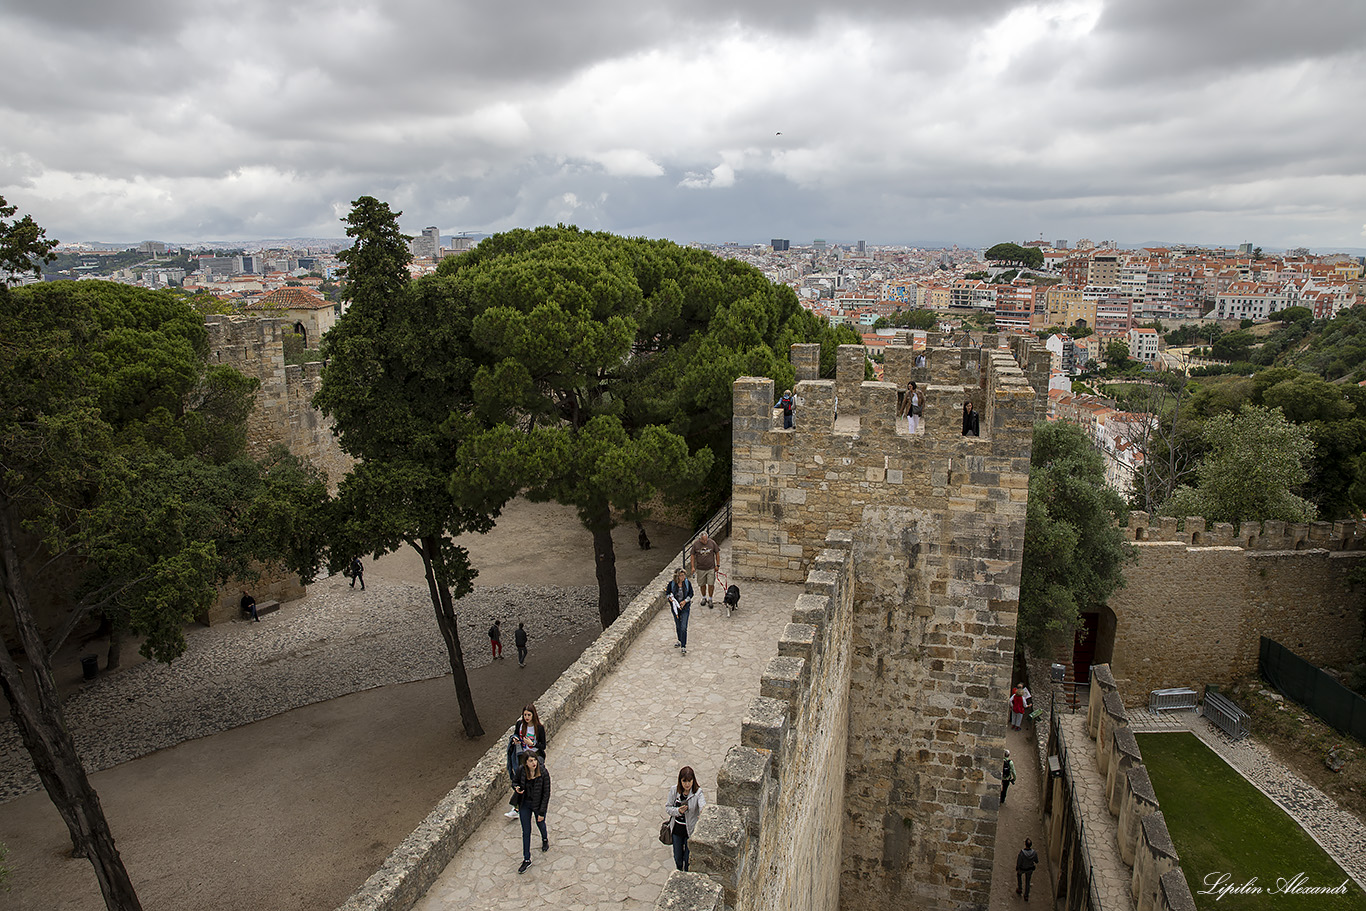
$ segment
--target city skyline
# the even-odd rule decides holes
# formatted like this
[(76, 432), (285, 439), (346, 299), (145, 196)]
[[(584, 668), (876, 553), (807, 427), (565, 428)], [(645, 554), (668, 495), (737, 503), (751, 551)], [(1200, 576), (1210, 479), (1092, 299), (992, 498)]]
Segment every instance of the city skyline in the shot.
[(1366, 173), (1359, 153), (1366, 131), (1352, 101), (1366, 90), (1366, 7), (1348, 0), (1323, 0), (1297, 5), (1070, 0), (1062, 2), (866, 3), (839, 10), (804, 2), (740, 9), (710, 1), (679, 8), (618, 2), (450, 9), (408, 2), (361, 8), (316, 1), (281, 10), (252, 0), (223, 11), (193, 2), (170, 14), (145, 0), (116, 5), (21, 0), (0, 12), (12, 61), (0, 102), (0, 193), (63, 241), (230, 243), (263, 238), (338, 237), (352, 199), (373, 194), (402, 212), (405, 232), (484, 233), (557, 222), (684, 243), (762, 242), (772, 237), (881, 245), (982, 247), (1001, 240), (1114, 239), (1124, 246), (1166, 242), (1350, 251), (1366, 247)]

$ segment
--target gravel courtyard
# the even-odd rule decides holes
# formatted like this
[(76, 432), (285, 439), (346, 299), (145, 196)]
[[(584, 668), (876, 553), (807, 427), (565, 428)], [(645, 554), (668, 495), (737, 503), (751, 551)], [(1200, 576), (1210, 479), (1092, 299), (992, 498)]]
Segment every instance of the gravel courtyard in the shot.
[[(66, 700), (67, 718), (145, 908), (276, 908), (309, 911), (336, 907), (369, 874), (514, 719), (523, 703), (537, 698), (598, 634), (597, 592), (593, 580), (591, 541), (570, 508), (517, 501), (490, 535), (465, 541), (480, 572), (476, 590), (458, 603), (463, 651), (485, 737), (471, 742), (463, 737), (445, 650), (415, 555), (401, 553), (367, 563), (365, 593), (334, 576), (258, 623), (232, 622), (188, 631), (189, 651), (170, 666), (141, 661), (80, 687)], [(69, 840), (8, 720), (0, 728), (0, 841), (9, 844), (12, 877), (6, 908), (97, 911), (104, 907), (89, 862), (69, 858)], [(656, 549), (639, 551), (634, 526), (617, 529), (616, 545), (623, 604), (676, 555), (687, 533), (680, 529), (646, 523)], [(486, 630), (495, 617), (503, 620), (506, 660), (491, 661)], [(517, 667), (511, 631), (524, 621), (531, 638), (527, 668)]]

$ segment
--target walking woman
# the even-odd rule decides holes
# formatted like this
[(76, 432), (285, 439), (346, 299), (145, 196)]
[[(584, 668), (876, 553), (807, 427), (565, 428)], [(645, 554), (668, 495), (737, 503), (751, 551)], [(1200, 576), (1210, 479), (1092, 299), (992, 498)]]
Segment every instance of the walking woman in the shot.
[(676, 868), (681, 871), (687, 871), (689, 867), (688, 839), (696, 824), (701, 810), (706, 804), (704, 796), (697, 783), (693, 769), (688, 765), (679, 770), (677, 785), (671, 789), (664, 808), (672, 820), (673, 849)]
[(523, 860), (518, 870), (519, 874), (525, 873), (532, 863), (530, 850), (531, 822), (534, 816), (541, 835), (541, 852), (549, 850), (547, 828), (545, 823), (551, 787), (549, 774), (535, 752), (525, 752), (522, 757), (522, 768), (519, 773), (515, 790), (520, 800), (518, 810), (521, 821)]
[(671, 613), (675, 623), (677, 639), (675, 646), (681, 648), (683, 656), (687, 654), (687, 632), (691, 601), (694, 594), (692, 583), (687, 578), (686, 568), (680, 568), (675, 572), (674, 579), (669, 584), (666, 590)]
[[(507, 756), (507, 764), (510, 780), (515, 781), (519, 773), (524, 755), (533, 752), (544, 766), (548, 738), (544, 727), (541, 723), (534, 704), (529, 704), (524, 707), (521, 719), (515, 726), (509, 741)], [(516, 790), (511, 801), (513, 808), (504, 815), (511, 820), (518, 817)]]

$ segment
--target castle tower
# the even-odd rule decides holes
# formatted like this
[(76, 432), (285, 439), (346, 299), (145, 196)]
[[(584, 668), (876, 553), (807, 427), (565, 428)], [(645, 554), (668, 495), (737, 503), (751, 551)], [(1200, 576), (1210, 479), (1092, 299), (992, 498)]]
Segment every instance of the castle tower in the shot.
[[(1014, 644), (1032, 436), (1039, 398), (1012, 352), (995, 347), (929, 347), (921, 369), (905, 346), (888, 346), (885, 366), (897, 383), (850, 382), (854, 357), (842, 349), (836, 381), (799, 381), (795, 427), (785, 431), (774, 421), (772, 381), (742, 377), (734, 386), (733, 562), (736, 576), (799, 582), (819, 557), (829, 529), (847, 529), (852, 539), (853, 586), (840, 906), (864, 909), (980, 909), (986, 907), (993, 859), (1007, 697)], [(912, 436), (896, 414), (898, 387), (917, 374), (926, 398), (923, 431)], [(973, 401), (981, 415), (981, 437), (961, 436), (962, 402)], [(1015, 351), (1032, 368), (1036, 346), (1025, 342)]]

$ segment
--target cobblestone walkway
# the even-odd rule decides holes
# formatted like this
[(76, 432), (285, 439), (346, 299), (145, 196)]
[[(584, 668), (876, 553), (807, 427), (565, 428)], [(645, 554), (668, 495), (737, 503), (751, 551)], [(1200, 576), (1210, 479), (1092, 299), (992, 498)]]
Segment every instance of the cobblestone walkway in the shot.
[(1080, 808), (1094, 884), (1102, 907), (1108, 911), (1132, 911), (1135, 906), (1131, 891), (1132, 868), (1124, 864), (1120, 855), (1117, 831), (1118, 820), (1110, 814), (1105, 788), (1105, 777), (1099, 772), (1095, 741), (1088, 738), (1086, 714), (1060, 714), (1060, 723), (1066, 737), (1073, 768), (1073, 781)]
[(1235, 743), (1223, 731), (1195, 712), (1169, 712), (1157, 717), (1139, 709), (1130, 715), (1131, 728), (1137, 733), (1191, 731), (1259, 790), (1289, 814), (1362, 888), (1366, 890), (1366, 825), (1352, 815), (1340, 809), (1332, 799), (1288, 770), (1271, 756), (1265, 747), (1248, 737)]
[(760, 678), (802, 588), (795, 585), (742, 583), (741, 609), (728, 619), (724, 610), (693, 606), (686, 657), (672, 645), (675, 639), (671, 615), (662, 610), (641, 635), (617, 669), (573, 720), (550, 741), (547, 765), (553, 782), (548, 821), (550, 852), (542, 855), (533, 825), (533, 865), (524, 876), (516, 873), (521, 857), (520, 824), (495, 812), (484, 822), (415, 907), (416, 911), (553, 908), (563, 911), (648, 911), (673, 867), (671, 849), (657, 842), (666, 794), (682, 765), (693, 765), (706, 798), (714, 799), (717, 772), (728, 748), (739, 741), (740, 720), (749, 702), (758, 694)]

